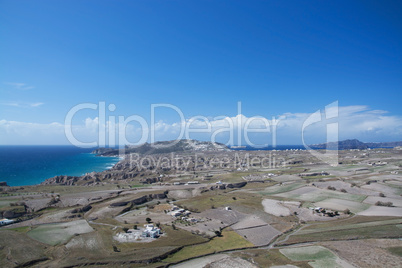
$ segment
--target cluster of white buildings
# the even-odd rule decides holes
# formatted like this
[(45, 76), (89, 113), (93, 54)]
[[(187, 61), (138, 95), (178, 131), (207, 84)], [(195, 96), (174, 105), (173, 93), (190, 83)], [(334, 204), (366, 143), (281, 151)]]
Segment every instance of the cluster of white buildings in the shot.
[(122, 232), (115, 235), (114, 239), (120, 242), (138, 242), (144, 239), (151, 238), (159, 238), (162, 234), (162, 232), (160, 228), (156, 227), (152, 224), (146, 224), (142, 230), (133, 229), (129, 229), (127, 233)]
[(169, 214), (172, 216), (177, 217), (183, 216), (187, 216), (192, 213), (191, 212), (187, 210), (180, 208), (176, 206), (173, 206), (172, 210)]
[(181, 218), (181, 220), (183, 220), (194, 223), (197, 222), (198, 222), (198, 220), (194, 218), (190, 218), (188, 217), (191, 213), (190, 211), (180, 208), (176, 206), (173, 206), (171, 212), (169, 212), (170, 215), (176, 218)]
[(6, 225), (14, 223), (14, 220), (8, 220), (10, 219), (2, 218), (4, 219), (0, 219), (0, 226)]

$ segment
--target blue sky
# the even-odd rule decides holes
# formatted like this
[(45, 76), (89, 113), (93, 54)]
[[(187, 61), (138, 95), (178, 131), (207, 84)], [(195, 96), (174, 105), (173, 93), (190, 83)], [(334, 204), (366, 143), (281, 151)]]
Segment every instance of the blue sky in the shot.
[[(259, 116), (269, 119), (285, 115), (289, 118), (300, 118), (291, 128), (284, 122), (281, 137), (277, 142), (281, 144), (301, 144), (300, 123), (309, 115), (335, 101), (339, 102), (343, 117), (339, 117), (339, 138), (357, 138), (367, 141), (402, 140), (402, 109), (401, 103), (402, 81), (402, 4), (397, 1), (100, 1), (0, 1), (0, 144), (68, 144), (62, 130), (67, 112), (78, 103), (114, 103), (117, 109), (107, 115), (120, 116), (140, 115), (150, 122), (150, 104), (168, 103), (180, 108), (186, 119), (199, 115), (211, 118), (218, 116), (236, 117), (238, 100), (242, 102), (242, 114), (247, 118)], [(160, 110), (156, 121), (166, 125), (158, 134), (158, 139), (175, 138), (172, 128), (181, 119), (171, 109)], [(86, 110), (76, 114), (73, 123), (83, 137), (88, 134), (89, 122), (96, 123), (97, 111)], [(320, 135), (309, 137), (309, 143), (325, 141), (325, 127)], [(262, 135), (255, 139), (262, 143), (266, 136)], [(131, 129), (134, 136), (138, 124)]]

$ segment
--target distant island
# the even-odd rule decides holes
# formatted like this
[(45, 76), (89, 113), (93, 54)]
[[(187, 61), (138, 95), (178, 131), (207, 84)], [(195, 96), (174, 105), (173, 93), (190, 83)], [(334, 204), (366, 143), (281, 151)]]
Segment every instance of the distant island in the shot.
[(336, 149), (340, 150), (357, 149), (380, 148), (392, 148), (400, 146), (402, 146), (402, 141), (390, 142), (365, 143), (360, 141), (356, 139), (349, 139), (347, 140), (318, 144), (311, 145), (309, 146), (313, 149)]

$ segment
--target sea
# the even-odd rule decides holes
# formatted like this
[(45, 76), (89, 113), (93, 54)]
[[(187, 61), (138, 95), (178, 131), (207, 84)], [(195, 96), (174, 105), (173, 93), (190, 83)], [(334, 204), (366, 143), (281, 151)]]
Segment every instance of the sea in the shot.
[[(8, 146), (4, 145), (0, 147), (0, 181), (5, 181), (10, 186), (19, 186), (39, 184), (49, 178), (59, 175), (80, 176), (92, 172), (100, 172), (112, 168), (116, 163), (120, 161), (120, 157), (100, 157), (91, 153), (95, 148), (81, 148), (73, 146), (27, 146), (23, 145), (17, 146)], [(234, 150), (268, 150), (305, 149), (300, 145), (279, 145), (275, 147), (254, 148), (249, 146), (238, 148), (231, 148)]]
[(38, 184), (49, 178), (59, 175), (80, 176), (92, 172), (100, 172), (111, 168), (121, 159), (118, 157), (100, 157), (90, 153), (96, 148), (81, 148), (73, 146), (24, 146), (0, 146), (0, 181), (5, 181), (10, 186), (21, 186)]

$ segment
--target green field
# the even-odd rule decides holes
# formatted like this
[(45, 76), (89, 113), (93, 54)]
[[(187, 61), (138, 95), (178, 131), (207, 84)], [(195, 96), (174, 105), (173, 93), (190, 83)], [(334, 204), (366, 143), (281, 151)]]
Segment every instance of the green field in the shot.
[(334, 231), (341, 230), (345, 230), (358, 229), (367, 227), (382, 226), (388, 225), (397, 224), (401, 222), (401, 219), (391, 219), (389, 220), (379, 221), (367, 222), (351, 224), (344, 224), (346, 223), (330, 226), (323, 226), (317, 225), (313, 228), (306, 228), (298, 232), (298, 235), (314, 233), (321, 232)]
[(318, 241), (324, 241), (347, 240), (365, 239), (376, 238), (401, 238), (402, 234), (401, 229), (397, 227), (397, 224), (391, 224), (385, 225), (382, 223), (377, 225), (371, 226), (366, 226), (362, 225), (354, 228), (347, 228), (348, 226), (339, 226), (339, 228), (335, 228), (328, 230), (324, 230), (323, 228), (315, 230), (303, 230), (296, 234), (289, 237), (288, 241), (279, 244), (286, 245), (309, 242)]
[(391, 247), (387, 249), (388, 251), (397, 256), (402, 257), (402, 247)]
[(280, 249), (280, 252), (293, 261), (309, 261), (308, 264), (315, 268), (316, 267), (324, 267), (328, 268), (333, 267), (342, 267), (339, 262), (340, 260), (339, 258), (326, 248), (319, 246), (309, 246), (305, 247), (289, 248)]
[(253, 247), (254, 245), (232, 230), (224, 230), (221, 237), (216, 237), (209, 242), (193, 246), (185, 247), (183, 249), (164, 260), (164, 262), (175, 263), (187, 259), (203, 255), (231, 249), (250, 247)]
[(291, 191), (299, 188), (305, 185), (305, 184), (297, 182), (294, 183), (282, 185), (277, 184), (277, 185), (267, 188), (264, 191), (260, 192), (261, 194), (266, 195), (271, 195), (278, 194)]

